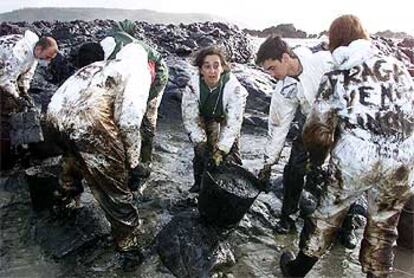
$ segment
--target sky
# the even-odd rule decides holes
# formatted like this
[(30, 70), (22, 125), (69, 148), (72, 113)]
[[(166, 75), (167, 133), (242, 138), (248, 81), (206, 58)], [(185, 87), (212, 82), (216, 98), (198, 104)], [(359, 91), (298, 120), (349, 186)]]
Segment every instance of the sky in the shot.
[(38, 0), (34, 1), (24, 0), (0, 0), (0, 13), (26, 7), (95, 7), (137, 9), (149, 9), (162, 12), (185, 13), (205, 13), (218, 15), (227, 18), (241, 26), (254, 29), (261, 29), (283, 23), (293, 23), (295, 27), (310, 33), (318, 33), (329, 28), (330, 23), (337, 17), (344, 14), (353, 14), (359, 17), (368, 32), (372, 33), (389, 29), (393, 31), (404, 31), (414, 36), (414, 0), (344, 0), (340, 1), (330, 0), (203, 0), (109, 0), (102, 1), (94, 0)]

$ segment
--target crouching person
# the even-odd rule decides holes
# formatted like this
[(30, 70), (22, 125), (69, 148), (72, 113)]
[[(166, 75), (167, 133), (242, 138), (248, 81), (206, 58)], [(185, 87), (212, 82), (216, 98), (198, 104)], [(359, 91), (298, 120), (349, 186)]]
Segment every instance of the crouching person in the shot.
[(148, 67), (151, 73), (151, 84), (147, 103), (147, 107), (142, 122), (141, 129), (142, 143), (140, 161), (140, 174), (142, 179), (148, 178), (150, 174), (152, 163), (153, 142), (155, 134), (158, 114), (158, 109), (160, 105), (163, 94), (168, 81), (168, 68), (161, 54), (148, 45), (134, 37), (137, 28), (134, 22), (126, 20), (116, 24), (109, 36), (105, 38), (99, 43), (90, 43), (83, 45), (79, 50), (78, 57), (78, 66), (82, 67), (96, 61), (105, 60), (111, 60), (115, 59), (118, 52), (131, 43), (138, 44), (144, 48), (147, 53), (148, 61)]
[(321, 256), (327, 251), (334, 239), (337, 231), (345, 217), (350, 205), (362, 195), (367, 192), (368, 206), (367, 223), (361, 245), (360, 258), (362, 270), (369, 277), (387, 277), (392, 272), (394, 259), (393, 250), (398, 236), (397, 225), (403, 206), (413, 193), (414, 171), (414, 85), (404, 65), (394, 58), (383, 54), (372, 45), (360, 22), (355, 16), (348, 15), (337, 18), (332, 24), (329, 31), (330, 46), (337, 70), (326, 74), (322, 80), (316, 101), (304, 127), (303, 136), (305, 147), (309, 150), (312, 163), (321, 164), (329, 153), (329, 176), (326, 181), (325, 191), (321, 197), (320, 206), (307, 218), (301, 235), (300, 252), (296, 258), (291, 252), (282, 253), (280, 264), (284, 276), (304, 277)]
[(23, 35), (17, 34), (6, 35), (0, 37), (0, 115), (1, 119), (0, 140), (0, 168), (4, 169), (12, 167), (11, 161), (14, 159), (12, 150), (15, 146), (11, 139), (11, 131), (12, 127), (11, 118), (15, 113), (22, 112), (34, 106), (33, 100), (29, 93), (30, 85), (39, 62), (47, 64), (58, 54), (58, 46), (56, 41), (51, 37), (46, 36), (39, 38), (36, 34), (28, 29)]
[(124, 254), (126, 267), (140, 263), (141, 257), (138, 246), (138, 239), (139, 218), (136, 201), (130, 189), (129, 185), (137, 182), (137, 169), (139, 165), (141, 142), (140, 126), (145, 112), (151, 80), (150, 74), (147, 66), (147, 54), (143, 48), (136, 44), (131, 44), (122, 49), (117, 55), (115, 60), (108, 62), (97, 62), (89, 65), (79, 70), (67, 80), (61, 86), (53, 96), (48, 108), (47, 121), (57, 134), (61, 145), (65, 150), (63, 170), (61, 180), (69, 188), (71, 183), (79, 183), (79, 171), (86, 180), (92, 192), (105, 213), (107, 218), (111, 224), (112, 234), (118, 251)]
[(196, 55), (194, 60), (194, 64), (198, 69), (199, 73), (193, 76), (191, 80), (188, 88), (184, 91), (182, 99), (182, 114), (184, 125), (191, 141), (194, 146), (194, 157), (193, 162), (194, 178), (195, 182), (190, 192), (199, 192), (202, 175), (206, 162), (212, 159), (217, 167), (223, 160), (241, 165), (242, 163), (240, 155), (239, 142), (240, 133), (247, 96), (247, 91), (231, 73), (227, 64), (223, 51), (217, 47), (212, 46), (200, 50)]

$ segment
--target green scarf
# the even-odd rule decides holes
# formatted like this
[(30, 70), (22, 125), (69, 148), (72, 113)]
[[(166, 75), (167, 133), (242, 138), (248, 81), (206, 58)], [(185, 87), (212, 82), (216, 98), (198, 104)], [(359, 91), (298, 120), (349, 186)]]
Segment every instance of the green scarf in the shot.
[(222, 120), (225, 116), (223, 104), (223, 94), (224, 88), (230, 77), (230, 72), (223, 72), (220, 77), (217, 87), (213, 89), (210, 89), (200, 75), (200, 102), (199, 107), (201, 116), (207, 119), (211, 119)]

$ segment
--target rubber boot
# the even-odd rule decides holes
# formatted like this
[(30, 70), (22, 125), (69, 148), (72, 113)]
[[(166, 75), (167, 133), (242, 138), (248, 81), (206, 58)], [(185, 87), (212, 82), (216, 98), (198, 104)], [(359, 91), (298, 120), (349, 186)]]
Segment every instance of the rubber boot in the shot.
[(357, 238), (355, 234), (355, 231), (353, 230), (350, 231), (342, 230), (339, 236), (339, 240), (342, 245), (346, 248), (349, 249), (353, 249), (356, 247), (357, 243)]
[(339, 231), (338, 239), (341, 244), (346, 248), (349, 249), (353, 249), (356, 247), (357, 243), (357, 238), (355, 234), (355, 225), (353, 224), (354, 220), (354, 214), (347, 214), (346, 218), (344, 220), (341, 228)]

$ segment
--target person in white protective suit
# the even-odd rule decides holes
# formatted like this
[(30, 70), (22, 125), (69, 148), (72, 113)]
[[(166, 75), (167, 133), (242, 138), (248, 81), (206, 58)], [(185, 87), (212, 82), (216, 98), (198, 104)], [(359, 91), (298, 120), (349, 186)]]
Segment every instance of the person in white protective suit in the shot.
[(6, 168), (10, 167), (10, 161), (12, 158), (11, 152), (10, 131), (11, 128), (10, 119), (14, 113), (23, 111), (26, 107), (34, 105), (28, 92), (30, 87), (30, 84), (36, 69), (39, 62), (47, 64), (58, 54), (58, 47), (57, 43), (52, 37), (46, 36), (39, 38), (36, 34), (29, 30), (23, 34), (13, 34), (0, 37), (0, 83), (1, 125), (1, 163), (2, 167)]
[(195, 57), (194, 64), (198, 69), (199, 73), (194, 75), (189, 82), (188, 88), (183, 92), (182, 103), (182, 114), (184, 125), (191, 141), (194, 146), (194, 158), (193, 162), (194, 178), (195, 182), (189, 192), (198, 192), (200, 189), (200, 184), (203, 171), (207, 161), (212, 161), (217, 167), (224, 161), (241, 165), (239, 141), (246, 101), (248, 93), (233, 74), (231, 73), (222, 50), (214, 45), (200, 50)]
[(283, 178), (284, 191), (281, 218), (276, 227), (277, 233), (287, 233), (294, 228), (294, 222), (290, 216), (297, 212), (300, 198), (304, 184), (305, 170), (308, 157), (303, 145), (301, 134), (305, 118), (308, 115), (318, 89), (319, 84), (323, 74), (331, 70), (333, 65), (330, 51), (321, 51), (313, 54), (308, 47), (290, 48), (287, 43), (278, 36), (272, 35), (263, 42), (257, 53), (256, 63), (278, 81), (275, 89), (272, 94), (268, 124), (268, 139), (265, 147), (264, 164), (258, 176), (266, 184), (270, 178), (271, 167), (278, 162), (288, 134), (296, 115), (296, 119), (298, 123), (297, 134), (293, 140), (290, 158), (284, 169)]
[[(114, 60), (106, 62), (96, 62), (80, 69), (75, 74), (65, 81), (52, 98), (47, 110), (47, 121), (55, 130), (65, 152), (60, 180), (62, 188), (71, 188), (79, 186), (81, 176), (85, 178), (95, 197), (104, 211), (110, 223), (117, 250), (124, 254), (136, 264), (142, 259), (139, 250), (139, 218), (136, 201), (130, 189), (129, 184), (136, 182), (137, 170), (140, 159), (141, 138), (140, 127), (146, 108), (151, 79), (147, 64), (147, 53), (139, 44), (129, 44), (120, 51)], [(137, 254), (132, 258), (129, 254)]]
[[(115, 24), (113, 29), (108, 36), (98, 43), (87, 43), (81, 46), (78, 52), (77, 58), (79, 67), (84, 66), (95, 61), (106, 60), (113, 60), (122, 48), (131, 43), (139, 44), (148, 52), (148, 66), (150, 70), (152, 78), (146, 112), (144, 116), (141, 128), (142, 141), (141, 152), (140, 174), (143, 181), (149, 177), (151, 171), (152, 161), (153, 143), (156, 132), (156, 126), (158, 115), (158, 111), (163, 95), (165, 89), (168, 82), (168, 66), (160, 53), (152, 47), (139, 40), (134, 37), (138, 31), (136, 24), (128, 19)], [(132, 188), (135, 190), (138, 188)]]
[(393, 248), (396, 244), (398, 220), (403, 206), (413, 193), (414, 171), (414, 87), (413, 82), (405, 66), (395, 58), (380, 52), (370, 41), (358, 18), (352, 15), (346, 15), (338, 18), (332, 23), (329, 32), (329, 44), (335, 64), (335, 70), (324, 75), (315, 103), (304, 127), (303, 138), (305, 146), (309, 152), (312, 163), (321, 164), (329, 154), (328, 178), (324, 183), (324, 190), (318, 209), (307, 218), (301, 235), (300, 250), (296, 258), (292, 252), (284, 252), (281, 257), (280, 264), (283, 274), (290, 277), (304, 277), (331, 244), (351, 204), (366, 192), (368, 199), (368, 219), (361, 245), (360, 256), (362, 270), (369, 277), (388, 277), (393, 268)]
[[(291, 49), (287, 43), (278, 36), (272, 35), (260, 47), (257, 54), (256, 63), (261, 66), (273, 77), (278, 80), (277, 84), (272, 96), (269, 114), (268, 141), (265, 147), (264, 165), (259, 174), (259, 178), (265, 183), (269, 182), (271, 167), (278, 162), (288, 134), (289, 130), (296, 131), (292, 144), (290, 156), (283, 173), (283, 200), (280, 220), (274, 229), (278, 233), (285, 234), (295, 229), (295, 223), (291, 217), (298, 211), (301, 196), (304, 186), (306, 175), (306, 190), (315, 195), (314, 199), (318, 199), (318, 191), (311, 188), (316, 178), (323, 171), (309, 163), (308, 153), (304, 147), (302, 137), (302, 129), (316, 96), (322, 76), (333, 69), (333, 61), (330, 51), (319, 51), (312, 53), (310, 49), (302, 46)], [(339, 238), (342, 244), (348, 248), (355, 248), (357, 240), (354, 231), (354, 217), (356, 208), (353, 207), (344, 223)], [(314, 209), (318, 201), (313, 201), (310, 205), (304, 206), (307, 202), (303, 201), (301, 206), (301, 214), (305, 215)], [(292, 126), (293, 122), (297, 122), (297, 125)]]

